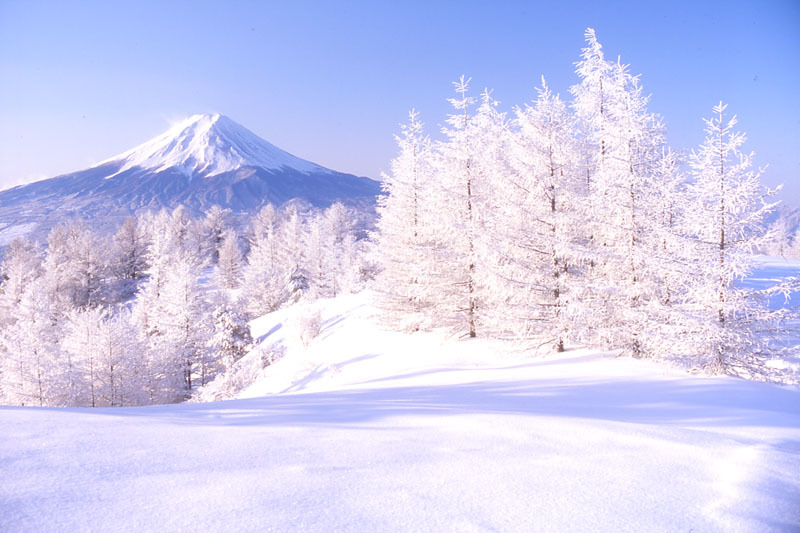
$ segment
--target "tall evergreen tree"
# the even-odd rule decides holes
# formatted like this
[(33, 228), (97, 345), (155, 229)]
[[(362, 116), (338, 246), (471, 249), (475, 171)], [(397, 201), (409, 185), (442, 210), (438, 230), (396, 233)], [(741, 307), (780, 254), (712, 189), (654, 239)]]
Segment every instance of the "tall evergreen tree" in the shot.
[(377, 239), (382, 268), (376, 280), (378, 303), (389, 321), (402, 324), (401, 328), (414, 330), (431, 324), (434, 302), (433, 289), (438, 283), (435, 257), (438, 247), (436, 242), (434, 203), (438, 194), (435, 183), (432, 148), (429, 137), (425, 135), (417, 112), (413, 110), (409, 113), (409, 122), (401, 127), (401, 134), (394, 136), (399, 148), (399, 154), (391, 163), (391, 173), (383, 176), (382, 187), (385, 193), (378, 201), (378, 228)]
[(742, 133), (735, 131), (736, 117), (725, 119), (726, 105), (721, 103), (713, 108), (714, 117), (706, 120), (706, 139), (699, 149), (691, 154), (689, 161), (692, 172), (691, 190), (693, 202), (687, 217), (696, 242), (690, 293), (686, 302), (695, 315), (699, 329), (695, 334), (697, 352), (713, 370), (749, 376), (770, 375), (764, 363), (770, 357), (767, 330), (777, 331), (776, 315), (770, 312), (754, 292), (736, 284), (753, 270), (753, 253), (770, 241), (771, 237), (765, 229), (765, 220), (776, 204), (766, 201), (772, 191), (766, 190), (760, 182), (761, 171), (752, 170), (753, 154), (745, 154), (740, 150), (747, 137)]
[(474, 122), (470, 110), (476, 100), (468, 94), (470, 80), (462, 76), (454, 85), (458, 97), (449, 99), (455, 111), (447, 120), (448, 127), (442, 129), (447, 141), (438, 144), (437, 174), (443, 185), (445, 194), (438, 207), (443, 215), (442, 223), (439, 227), (441, 240), (448, 243), (447, 253), (441, 258), (450, 276), (438, 301), (443, 304), (442, 315), (448, 316), (453, 327), (471, 337), (477, 336), (480, 309), (478, 284), (480, 276), (476, 246), (480, 228), (479, 196), (482, 185), (475, 160), (482, 150), (481, 130)]
[[(512, 173), (510, 179), (494, 187), (497, 206), (493, 211), (503, 213), (505, 221), (499, 226), (506, 229), (506, 241), (511, 252), (505, 262), (508, 271), (503, 278), (511, 282), (505, 285), (512, 292), (506, 297), (512, 302), (518, 296), (518, 317), (523, 321), (518, 327), (519, 331), (542, 335), (549, 331), (553, 332), (556, 351), (563, 351), (566, 339), (570, 337), (579, 295), (578, 275), (581, 257), (576, 248), (581, 235), (578, 231), (585, 214), (583, 208), (584, 191), (579, 181), (574, 123), (564, 102), (550, 91), (543, 78), (535, 104), (515, 109), (515, 134), (511, 136), (508, 159)], [(521, 283), (526, 287), (522, 290), (515, 290)]]

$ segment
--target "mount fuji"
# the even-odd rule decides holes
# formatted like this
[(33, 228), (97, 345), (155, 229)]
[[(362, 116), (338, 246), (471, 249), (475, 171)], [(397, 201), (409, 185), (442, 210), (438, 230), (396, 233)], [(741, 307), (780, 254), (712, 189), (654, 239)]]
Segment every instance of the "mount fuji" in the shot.
[(229, 118), (218, 113), (192, 116), (151, 140), (87, 169), (17, 187), (0, 192), (0, 245), (14, 235), (45, 229), (63, 219), (76, 216), (100, 221), (120, 218), (139, 211), (175, 207), (183, 203), (191, 212), (199, 213), (216, 204), (238, 213), (253, 212), (266, 203), (281, 205), (292, 199), (300, 199), (316, 207), (325, 207), (337, 201), (356, 206), (372, 206), (381, 187), (377, 181), (331, 170), (292, 155), (271, 144)]

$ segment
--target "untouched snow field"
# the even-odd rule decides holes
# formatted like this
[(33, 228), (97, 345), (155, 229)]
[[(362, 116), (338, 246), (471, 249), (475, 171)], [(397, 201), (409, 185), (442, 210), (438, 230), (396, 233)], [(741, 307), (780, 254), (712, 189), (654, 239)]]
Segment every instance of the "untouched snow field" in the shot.
[(461, 341), (436, 333), (406, 335), (378, 329), (367, 293), (320, 302), (324, 324), (320, 335), (304, 348), (292, 331), (293, 309), (281, 311), (254, 321), (253, 332), (265, 343), (284, 343), (286, 355), (263, 372), (265, 376), (230, 401), (121, 409), (0, 408), (0, 531), (598, 531), (759, 531), (800, 529), (800, 394), (798, 390), (726, 377), (699, 377), (650, 362), (577, 349), (560, 355), (535, 355), (497, 342)]

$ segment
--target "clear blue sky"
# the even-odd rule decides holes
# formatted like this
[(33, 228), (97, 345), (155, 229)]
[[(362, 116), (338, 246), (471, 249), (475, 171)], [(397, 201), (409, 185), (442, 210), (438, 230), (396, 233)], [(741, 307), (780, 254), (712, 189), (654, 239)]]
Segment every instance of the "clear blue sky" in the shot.
[(68, 1), (0, 0), (0, 187), (78, 170), (132, 147), (167, 129), (169, 122), (194, 113), (215, 112), (226, 114), (277, 146), (330, 168), (377, 178), (396, 152), (392, 137), (412, 106), (419, 110), (431, 133), (437, 132), (447, 113), (452, 81), (462, 74), (472, 76), (475, 93), (488, 86), (506, 109), (534, 98), (541, 74), (562, 97), (576, 80), (573, 63), (578, 59), (586, 26), (594, 27), (608, 57), (620, 56), (653, 95), (649, 109), (664, 116), (671, 145), (686, 150), (703, 141), (702, 120), (719, 100), (727, 101), (750, 140), (745, 147), (756, 152), (756, 163), (769, 166), (766, 183), (786, 182), (785, 201), (800, 205), (800, 0), (636, 2), (559, 2), (411, 1), (317, 2), (297, 1)]

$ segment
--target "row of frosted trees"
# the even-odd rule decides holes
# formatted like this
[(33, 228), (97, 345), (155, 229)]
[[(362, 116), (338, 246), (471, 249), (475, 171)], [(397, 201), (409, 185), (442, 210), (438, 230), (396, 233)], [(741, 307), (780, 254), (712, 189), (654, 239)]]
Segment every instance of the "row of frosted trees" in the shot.
[(592, 29), (588, 30), (569, 104), (542, 83), (535, 101), (502, 114), (489, 91), (474, 99), (463, 76), (455, 85), (456, 93), (441, 142), (429, 139), (415, 111), (397, 139), (400, 151), (383, 183), (387, 194), (379, 205), (378, 238), (383, 267), (377, 283), (379, 302), (391, 320), (410, 330), (446, 326), (466, 336), (515, 337), (563, 351), (567, 345), (579, 343), (622, 349), (637, 357), (684, 357), (693, 365), (756, 378), (792, 379), (768, 363), (780, 349), (773, 340), (777, 331), (785, 331), (792, 310), (769, 311), (764, 298), (790, 290), (787, 284), (762, 292), (742, 288), (736, 282), (752, 270), (752, 254), (770, 241), (763, 222), (773, 206), (751, 165), (751, 156), (740, 151), (745, 136), (735, 131), (736, 118), (726, 118), (724, 105), (715, 106), (706, 124), (706, 141), (684, 161), (667, 147), (661, 119), (646, 109), (648, 101), (637, 78), (622, 63), (607, 61)]
[(83, 406), (117, 406), (180, 401), (244, 355), (252, 345), (247, 320), (296, 301), (327, 297), (359, 288), (366, 268), (357, 238), (354, 213), (338, 203), (325, 210), (299, 210), (291, 205), (280, 212), (268, 204), (248, 222), (236, 222), (229, 211), (214, 207), (201, 218), (193, 219), (184, 208), (126, 219), (112, 238), (81, 223), (67, 223), (52, 230), (44, 247), (18, 239), (12, 243), (0, 268), (0, 403), (23, 405)]

